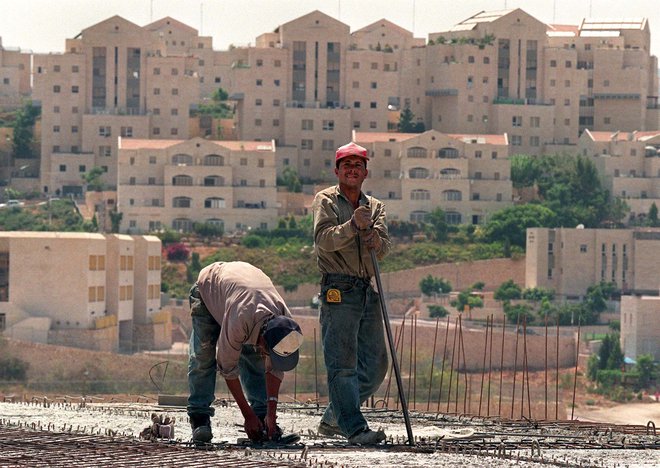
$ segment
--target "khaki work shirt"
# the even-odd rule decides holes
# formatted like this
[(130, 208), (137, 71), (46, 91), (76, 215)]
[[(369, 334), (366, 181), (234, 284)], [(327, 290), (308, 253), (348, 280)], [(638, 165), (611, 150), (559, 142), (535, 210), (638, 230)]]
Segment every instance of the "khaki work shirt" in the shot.
[[(209, 312), (221, 326), (221, 330), (217, 346), (217, 370), (223, 377), (231, 379), (238, 378), (239, 374), (238, 364), (243, 344), (255, 346), (262, 327), (266, 319), (273, 315), (282, 315), (291, 316), (290, 312), (271, 280), (263, 271), (246, 262), (215, 262), (202, 269), (199, 274), (197, 284), (200, 296)], [(270, 369), (270, 364), (267, 358), (267, 370), (279, 379), (283, 379), (283, 372)]]
[[(350, 224), (354, 209), (349, 200), (342, 194), (338, 185), (323, 190), (317, 193), (313, 202), (314, 241), (318, 267), (321, 273), (337, 273), (366, 278), (371, 278), (374, 274), (370, 253)], [(380, 261), (391, 249), (391, 244), (386, 223), (386, 215), (383, 203), (376, 198), (360, 193), (360, 204), (367, 203), (371, 207), (373, 226), (382, 240), (382, 248), (375, 254)]]

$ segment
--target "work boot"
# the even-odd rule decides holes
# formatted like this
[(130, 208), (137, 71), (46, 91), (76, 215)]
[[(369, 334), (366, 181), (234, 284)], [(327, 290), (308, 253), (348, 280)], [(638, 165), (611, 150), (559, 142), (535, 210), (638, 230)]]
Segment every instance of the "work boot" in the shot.
[(383, 430), (373, 431), (367, 428), (348, 438), (348, 442), (351, 444), (362, 445), (375, 445), (385, 440), (387, 438)]
[(337, 426), (329, 424), (323, 421), (321, 421), (318, 426), (317, 432), (321, 435), (332, 437), (337, 436), (344, 436), (344, 435), (340, 428)]
[(211, 441), (213, 437), (211, 427), (210, 416), (206, 414), (200, 414), (196, 413), (189, 415), (192, 431), (192, 438), (194, 443), (207, 443)]

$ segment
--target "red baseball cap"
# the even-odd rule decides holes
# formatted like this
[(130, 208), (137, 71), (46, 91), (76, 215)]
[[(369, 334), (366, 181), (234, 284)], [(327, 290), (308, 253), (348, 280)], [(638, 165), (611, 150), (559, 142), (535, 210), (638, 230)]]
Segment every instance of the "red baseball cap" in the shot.
[(357, 156), (369, 161), (368, 153), (367, 149), (358, 145), (353, 142), (351, 142), (338, 148), (336, 152), (336, 164), (342, 159), (349, 156)]

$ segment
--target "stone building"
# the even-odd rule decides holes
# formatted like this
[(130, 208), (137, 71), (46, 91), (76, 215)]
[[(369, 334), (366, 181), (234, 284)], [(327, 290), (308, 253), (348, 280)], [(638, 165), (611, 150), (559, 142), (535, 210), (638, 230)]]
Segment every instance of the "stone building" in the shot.
[(160, 305), (160, 274), (161, 242), (157, 237), (53, 232), (25, 232), (18, 231), (0, 233), (0, 331), (11, 338), (109, 351), (171, 347), (171, 321)]

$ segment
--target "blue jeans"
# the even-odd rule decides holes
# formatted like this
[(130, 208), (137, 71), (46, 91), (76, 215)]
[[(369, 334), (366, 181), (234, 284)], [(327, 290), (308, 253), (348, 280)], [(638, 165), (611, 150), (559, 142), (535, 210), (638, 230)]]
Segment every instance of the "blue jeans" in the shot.
[[(214, 416), (215, 410), (211, 405), (215, 399), (216, 376), (217, 372), (216, 348), (221, 326), (210, 313), (201, 299), (196, 284), (190, 290), (189, 302), (191, 310), (192, 326), (189, 349), (188, 381), (190, 394), (188, 399), (187, 414), (204, 414)], [(239, 362), (240, 380), (248, 401), (257, 416), (263, 418), (266, 414), (266, 398), (265, 363), (259, 351), (253, 345), (243, 345)]]
[[(321, 333), (328, 383), (330, 403), (322, 418), (325, 423), (338, 426), (346, 436), (350, 437), (369, 427), (360, 409), (360, 405), (376, 392), (383, 381), (388, 368), (388, 361), (384, 335), (384, 329), (380, 307), (380, 297), (367, 281), (346, 275), (327, 274), (322, 283), (320, 313)], [(341, 294), (341, 302), (327, 302), (327, 293), (329, 289), (338, 289)]]

